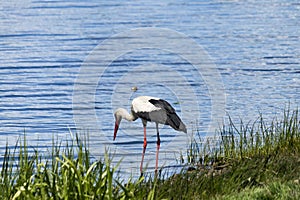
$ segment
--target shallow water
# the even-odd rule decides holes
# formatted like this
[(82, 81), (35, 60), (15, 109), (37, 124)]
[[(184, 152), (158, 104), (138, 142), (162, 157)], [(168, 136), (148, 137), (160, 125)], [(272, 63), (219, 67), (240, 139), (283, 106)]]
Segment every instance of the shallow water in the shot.
[[(113, 110), (119, 107), (130, 109), (130, 103), (133, 98), (140, 95), (149, 95), (164, 98), (172, 104), (188, 127), (188, 135), (176, 132), (165, 126), (160, 129), (162, 142), (161, 146), (160, 165), (173, 165), (181, 154), (185, 154), (185, 150), (194, 129), (199, 129), (201, 137), (212, 136), (227, 111), (233, 119), (255, 120), (260, 111), (269, 120), (280, 113), (289, 104), (293, 107), (299, 106), (300, 88), (300, 30), (300, 4), (296, 1), (218, 1), (201, 2), (167, 1), (162, 2), (142, 1), (108, 1), (100, 3), (96, 1), (79, 2), (75, 1), (23, 1), (3, 2), (0, 11), (0, 153), (3, 156), (5, 143), (14, 146), (20, 134), (26, 133), (29, 145), (35, 147), (44, 147), (51, 146), (53, 137), (62, 140), (72, 139), (73, 134), (90, 134), (90, 151), (96, 156), (103, 154), (105, 148), (109, 148), (115, 155), (116, 160), (123, 158), (122, 167), (133, 173), (138, 171), (143, 142), (142, 125), (139, 120), (133, 123), (123, 122), (116, 141), (112, 143), (112, 137), (114, 125)], [(145, 158), (149, 168), (153, 167), (156, 147), (156, 137), (154, 124), (149, 123), (147, 153)], [(185, 38), (193, 40), (198, 46), (185, 46)], [(199, 51), (198, 47), (202, 48), (201, 55), (206, 60), (197, 60)], [(136, 93), (130, 89), (134, 86), (138, 87)], [(128, 34), (136, 39), (132, 41)], [(125, 52), (127, 46), (132, 48)], [(90, 69), (87, 73), (82, 69)], [(77, 78), (84, 74), (83, 79)], [(112, 54), (117, 56), (110, 58)]]

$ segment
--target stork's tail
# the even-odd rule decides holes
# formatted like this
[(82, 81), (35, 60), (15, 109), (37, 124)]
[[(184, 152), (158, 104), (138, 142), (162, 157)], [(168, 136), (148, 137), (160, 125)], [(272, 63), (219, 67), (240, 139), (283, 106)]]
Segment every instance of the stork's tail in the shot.
[(169, 113), (168, 116), (167, 120), (167, 124), (171, 126), (173, 128), (178, 131), (183, 131), (181, 132), (187, 133), (187, 130), (185, 124), (184, 124), (176, 113)]

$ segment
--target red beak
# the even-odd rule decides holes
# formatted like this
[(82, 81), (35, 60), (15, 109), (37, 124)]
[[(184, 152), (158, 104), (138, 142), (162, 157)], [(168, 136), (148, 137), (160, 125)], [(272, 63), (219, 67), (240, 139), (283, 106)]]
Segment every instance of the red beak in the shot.
[(114, 131), (114, 135), (113, 140), (115, 140), (119, 126), (117, 122), (116, 121)]

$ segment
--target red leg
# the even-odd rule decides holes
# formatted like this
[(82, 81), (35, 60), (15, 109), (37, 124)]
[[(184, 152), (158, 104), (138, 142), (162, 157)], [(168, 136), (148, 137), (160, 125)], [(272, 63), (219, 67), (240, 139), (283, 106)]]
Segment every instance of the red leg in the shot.
[(157, 143), (156, 158), (156, 163), (155, 170), (155, 174), (157, 174), (158, 164), (158, 160), (160, 145), (160, 139), (158, 127), (158, 124), (156, 124), (157, 134)]
[(147, 145), (146, 132), (146, 126), (144, 126), (144, 140), (143, 149), (142, 158), (140, 166), (140, 171), (142, 175), (143, 170), (143, 166), (144, 156), (146, 149)]

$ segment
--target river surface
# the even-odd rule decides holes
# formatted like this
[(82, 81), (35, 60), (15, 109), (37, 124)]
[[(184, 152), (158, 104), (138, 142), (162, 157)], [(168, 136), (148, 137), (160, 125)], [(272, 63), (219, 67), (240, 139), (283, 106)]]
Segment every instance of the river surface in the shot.
[[(177, 165), (181, 154), (185, 156), (189, 142), (196, 132), (203, 138), (213, 137), (228, 113), (237, 122), (241, 119), (254, 121), (261, 112), (267, 121), (281, 115), (284, 108), (288, 106), (294, 108), (300, 105), (300, 3), (296, 1), (281, 0), (269, 1), (145, 1), (102, 1), (90, 0), (82, 2), (77, 0), (23, 1), (1, 1), (0, 12), (0, 157), (4, 154), (6, 144), (13, 148), (20, 136), (25, 132), (29, 146), (46, 152), (52, 145), (52, 139), (70, 142), (76, 134), (89, 136), (89, 149), (96, 159), (107, 150), (114, 154), (115, 163), (122, 158), (121, 170), (125, 173), (138, 173), (143, 143), (143, 129), (140, 119), (132, 123), (122, 121), (116, 140), (112, 141), (114, 125), (114, 111), (118, 106), (130, 110), (130, 102), (136, 96), (147, 95), (160, 97), (169, 101), (174, 107), (188, 128), (188, 134), (177, 132), (166, 126), (160, 126), (161, 142), (160, 166)], [(148, 144), (145, 159), (145, 167), (151, 170), (155, 164), (156, 138), (155, 124), (148, 123)], [(131, 89), (137, 87), (137, 92)]]

